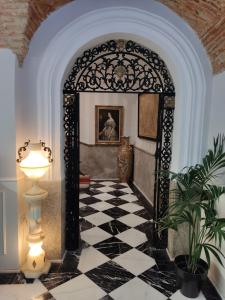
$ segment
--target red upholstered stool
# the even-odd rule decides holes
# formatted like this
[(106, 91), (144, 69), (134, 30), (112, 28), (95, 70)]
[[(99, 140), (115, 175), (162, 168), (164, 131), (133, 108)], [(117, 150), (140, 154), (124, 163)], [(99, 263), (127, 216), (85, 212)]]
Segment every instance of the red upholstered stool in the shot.
[(88, 175), (80, 175), (80, 188), (89, 188), (90, 184), (90, 176)]

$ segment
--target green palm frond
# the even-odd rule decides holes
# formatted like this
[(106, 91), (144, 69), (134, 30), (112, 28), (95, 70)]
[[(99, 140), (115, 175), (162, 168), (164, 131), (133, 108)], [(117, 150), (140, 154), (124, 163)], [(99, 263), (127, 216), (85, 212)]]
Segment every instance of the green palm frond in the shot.
[(225, 193), (225, 186), (217, 186), (214, 181), (223, 174), (225, 170), (225, 154), (224, 149), (225, 143), (225, 139), (224, 135), (219, 135), (214, 140), (213, 149), (209, 149), (207, 153), (203, 159), (201, 164), (197, 164), (194, 166), (186, 167), (179, 173), (163, 171), (160, 175), (168, 177), (176, 182), (176, 187), (170, 191), (173, 198), (167, 210), (162, 218), (158, 222), (160, 231), (170, 228), (177, 231), (180, 225), (186, 223), (189, 229), (189, 267), (193, 272), (200, 257), (203, 250), (207, 260), (210, 265), (210, 254), (214, 255), (218, 261), (222, 264), (221, 258), (223, 255), (220, 250), (221, 245), (225, 238), (225, 218), (219, 218), (215, 209), (217, 200)]

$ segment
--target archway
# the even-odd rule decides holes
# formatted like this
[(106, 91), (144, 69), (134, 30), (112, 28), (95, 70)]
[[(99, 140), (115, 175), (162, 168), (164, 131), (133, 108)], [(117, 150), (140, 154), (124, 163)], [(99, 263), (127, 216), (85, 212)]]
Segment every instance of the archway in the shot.
[[(121, 40), (111, 40), (95, 47), (84, 51), (83, 55), (77, 58), (67, 79), (64, 85), (64, 118), (65, 140), (65, 175), (66, 197), (66, 250), (75, 250), (79, 245), (79, 163), (80, 159), (79, 150), (79, 92), (90, 92), (143, 93), (145, 92), (159, 95), (158, 112), (158, 119), (155, 158), (155, 170), (154, 207), (154, 220), (157, 221), (158, 217), (163, 214), (168, 205), (169, 191), (169, 181), (166, 176), (162, 177), (158, 177), (158, 170), (169, 170), (172, 156), (172, 136), (175, 89), (170, 73), (162, 59), (154, 52), (130, 40), (127, 41)], [(164, 235), (163, 245), (167, 245), (166, 235)]]

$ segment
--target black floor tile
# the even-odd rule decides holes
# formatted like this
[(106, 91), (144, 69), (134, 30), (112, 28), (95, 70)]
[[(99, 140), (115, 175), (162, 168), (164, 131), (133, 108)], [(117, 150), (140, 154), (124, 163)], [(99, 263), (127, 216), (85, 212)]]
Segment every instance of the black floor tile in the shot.
[(122, 209), (118, 207), (115, 207), (104, 211), (104, 213), (108, 214), (110, 216), (115, 219), (116, 219), (128, 214), (129, 212)]
[(21, 273), (0, 273), (0, 285), (3, 284), (21, 284), (26, 283), (26, 281), (24, 275)]
[(128, 193), (125, 193), (125, 192), (118, 190), (114, 190), (116, 191), (109, 192), (107, 193), (116, 197), (119, 197), (124, 195)]
[(98, 211), (91, 207), (87, 206), (83, 207), (79, 209), (80, 215), (80, 217), (84, 217), (90, 215), (94, 213), (97, 213)]
[(145, 218), (147, 220), (153, 219), (152, 218), (152, 217), (149, 212), (145, 209), (141, 209), (143, 210), (140, 210), (136, 212), (134, 212), (135, 215)]
[(134, 278), (135, 276), (114, 262), (110, 261), (92, 270), (88, 271), (85, 275), (88, 277), (107, 293), (109, 293)]
[(109, 296), (110, 295), (105, 295), (104, 297), (99, 300), (112, 300), (114, 299)]
[(42, 275), (39, 279), (45, 287), (49, 290), (50, 290), (72, 279), (82, 274), (81, 273), (79, 270), (74, 271), (72, 272), (52, 273), (50, 273), (46, 275)]
[(176, 283), (176, 275), (175, 270), (170, 272), (166, 271), (160, 271), (156, 265), (151, 268), (140, 275), (138, 277), (154, 288), (156, 289), (166, 296), (169, 297), (174, 294), (177, 290)]
[(90, 196), (90, 197), (85, 198), (80, 200), (80, 202), (81, 202), (87, 205), (93, 204), (99, 202), (100, 202), (102, 201), (98, 199)]
[(112, 237), (108, 239), (98, 243), (93, 246), (95, 248), (102, 253), (111, 259), (112, 259), (132, 249), (132, 247), (124, 242), (115, 237)]
[(128, 201), (118, 198), (115, 198), (105, 201), (108, 202), (108, 203), (113, 205), (118, 206), (128, 203)]
[(107, 223), (105, 223), (99, 226), (100, 228), (113, 235), (116, 235), (130, 228), (130, 227), (121, 222), (117, 220), (112, 220), (114, 221), (111, 221)]
[(84, 231), (92, 228), (96, 226), (94, 225), (83, 218), (81, 218), (79, 222), (80, 222), (80, 232), (83, 232)]
[(113, 188), (120, 190), (118, 189), (124, 189), (128, 187), (119, 183), (116, 184), (109, 186)]

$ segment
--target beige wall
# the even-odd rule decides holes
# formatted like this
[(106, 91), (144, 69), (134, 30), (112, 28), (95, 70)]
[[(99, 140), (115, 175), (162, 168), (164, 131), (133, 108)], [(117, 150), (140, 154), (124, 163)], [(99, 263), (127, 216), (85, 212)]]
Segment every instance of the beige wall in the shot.
[(118, 146), (100, 146), (88, 145), (81, 143), (80, 146), (80, 159), (81, 163), (80, 165), (80, 169), (82, 173), (90, 175), (94, 179), (114, 179), (118, 178), (117, 173), (117, 158)]
[(153, 154), (146, 152), (146, 151), (135, 147), (134, 150), (134, 183), (152, 205), (153, 205), (154, 197), (154, 186), (155, 174), (154, 176), (155, 168), (155, 158)]

